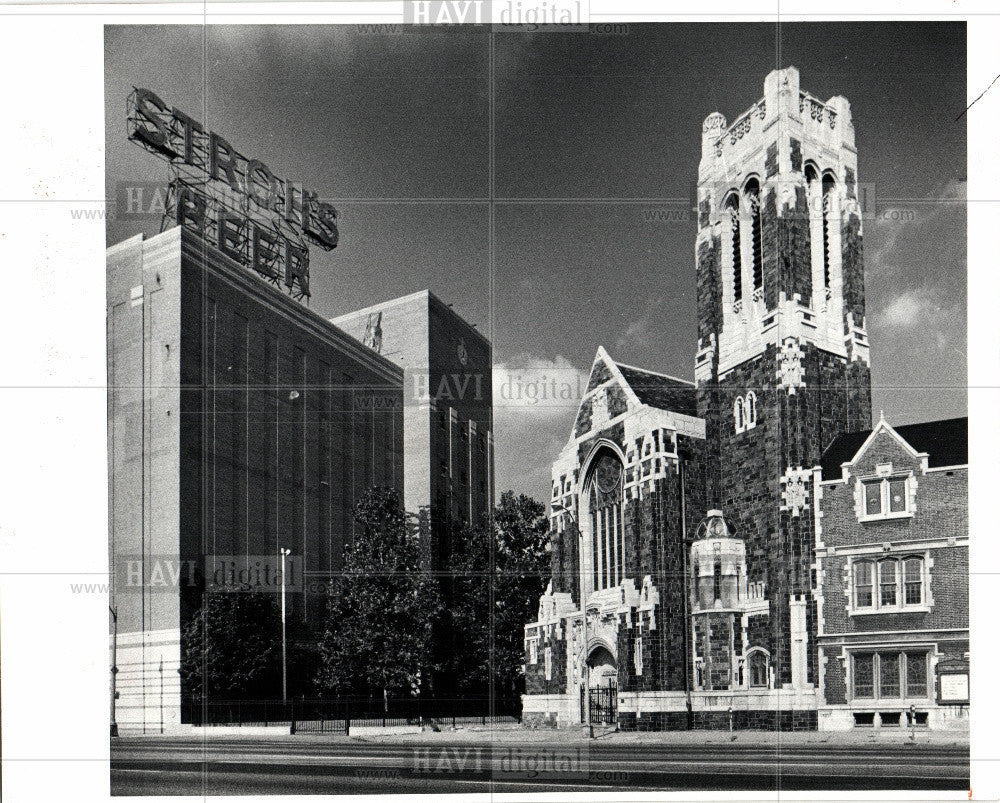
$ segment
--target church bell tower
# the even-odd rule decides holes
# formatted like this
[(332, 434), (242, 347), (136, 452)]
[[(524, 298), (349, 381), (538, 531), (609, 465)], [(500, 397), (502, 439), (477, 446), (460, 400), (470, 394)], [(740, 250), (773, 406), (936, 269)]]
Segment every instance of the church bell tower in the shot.
[[(698, 182), (698, 231), (696, 240), (698, 345), (695, 368), (698, 414), (705, 419), (709, 469), (707, 504), (724, 512), (745, 540), (747, 582), (767, 599), (766, 616), (756, 617), (746, 641), (769, 653), (774, 688), (817, 684), (815, 606), (811, 593), (814, 533), (810, 477), (824, 449), (841, 433), (871, 428), (869, 348), (866, 332), (861, 217), (853, 123), (848, 100), (839, 96), (823, 101), (800, 89), (798, 70), (790, 66), (767, 75), (763, 97), (730, 124), (717, 112), (704, 120)], [(794, 645), (807, 638), (808, 649)]]

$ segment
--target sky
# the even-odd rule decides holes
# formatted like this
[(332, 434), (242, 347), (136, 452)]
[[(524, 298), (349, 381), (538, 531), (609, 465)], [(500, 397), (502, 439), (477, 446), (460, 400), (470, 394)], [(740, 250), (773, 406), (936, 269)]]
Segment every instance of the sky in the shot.
[[(693, 380), (695, 314), (694, 221), (649, 222), (649, 210), (687, 210), (696, 180), (703, 119), (716, 110), (732, 121), (762, 96), (765, 74), (779, 66), (797, 66), (803, 90), (823, 99), (842, 94), (851, 102), (858, 154), (858, 179), (874, 191), (880, 214), (864, 221), (867, 317), (872, 363), (873, 407), (895, 424), (966, 415), (966, 51), (964, 23), (631, 24), (616, 34), (503, 31), (494, 35), (492, 157), (490, 151), (490, 35), (474, 26), (371, 33), (356, 26), (109, 26), (106, 30), (106, 170), (108, 199), (119, 182), (164, 180), (166, 165), (125, 138), (126, 97), (134, 85), (147, 88), (229, 140), (243, 154), (261, 159), (280, 177), (300, 180), (337, 204), (341, 239), (334, 252), (311, 250), (311, 308), (328, 318), (427, 287), (490, 337), (494, 345), (496, 492), (509, 489), (548, 499), (550, 463), (568, 439), (580, 393), (598, 345), (623, 362)], [(158, 231), (159, 221), (108, 220), (107, 243)], [(491, 261), (489, 209), (495, 213)]]

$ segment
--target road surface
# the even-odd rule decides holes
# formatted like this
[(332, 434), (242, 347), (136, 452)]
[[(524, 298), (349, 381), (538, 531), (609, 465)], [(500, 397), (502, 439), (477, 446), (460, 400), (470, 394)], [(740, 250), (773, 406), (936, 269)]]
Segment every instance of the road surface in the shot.
[(744, 741), (708, 744), (615, 744), (614, 740), (552, 744), (536, 741), (474, 742), (452, 739), (390, 743), (302, 736), (268, 738), (125, 738), (113, 740), (111, 758), (111, 790), (114, 795), (163, 795), (430, 793), (661, 790), (967, 790), (969, 786), (969, 747), (933, 744), (806, 744), (755, 746)]

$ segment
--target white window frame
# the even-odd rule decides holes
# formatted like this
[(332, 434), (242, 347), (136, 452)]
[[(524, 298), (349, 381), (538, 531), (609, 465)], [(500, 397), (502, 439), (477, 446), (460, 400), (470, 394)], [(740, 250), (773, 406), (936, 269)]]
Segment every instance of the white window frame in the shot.
[(636, 674), (638, 676), (642, 676), (643, 672), (643, 640), (641, 634), (635, 638), (634, 645), (634, 662)]
[[(867, 477), (859, 478), (861, 494), (860, 522), (870, 522), (913, 517), (914, 512), (914, 506), (911, 499), (912, 493), (912, 473), (899, 474), (883, 477)], [(904, 509), (900, 511), (891, 511), (891, 502), (890, 483), (903, 481), (904, 487)], [(880, 489), (879, 513), (868, 514), (868, 489), (876, 486)]]
[(538, 662), (538, 638), (529, 638), (528, 643), (529, 663), (536, 666)]
[[(850, 562), (848, 575), (849, 581), (849, 615), (918, 612), (926, 612), (930, 610), (930, 580), (929, 555), (925, 552), (920, 553), (902, 552), (894, 555), (876, 554), (853, 557)], [(920, 563), (920, 603), (906, 603), (905, 565), (907, 560), (918, 559)], [(857, 566), (862, 563), (867, 563), (872, 566), (872, 604), (868, 606), (858, 606)], [(896, 600), (895, 604), (887, 605), (882, 603), (882, 567), (889, 563), (895, 564), (895, 582)]]
[(735, 399), (733, 408), (734, 412), (735, 432), (738, 433), (742, 433), (746, 428), (746, 417), (743, 396), (739, 396)]
[(551, 646), (546, 646), (544, 651), (545, 673), (545, 680), (552, 680), (552, 650)]

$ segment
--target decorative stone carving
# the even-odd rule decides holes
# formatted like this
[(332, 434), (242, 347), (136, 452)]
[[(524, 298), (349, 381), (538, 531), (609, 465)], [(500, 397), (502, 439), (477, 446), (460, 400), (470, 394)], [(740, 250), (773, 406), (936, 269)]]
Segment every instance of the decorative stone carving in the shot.
[(779, 368), (776, 373), (780, 387), (786, 388), (789, 395), (794, 395), (797, 388), (805, 386), (802, 362), (803, 353), (797, 338), (789, 337), (783, 341), (779, 359)]
[(808, 485), (812, 471), (799, 467), (789, 467), (780, 481), (782, 488), (782, 497), (783, 503), (780, 508), (782, 512), (791, 512), (793, 517), (797, 517), (806, 509), (808, 497)]

